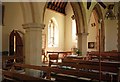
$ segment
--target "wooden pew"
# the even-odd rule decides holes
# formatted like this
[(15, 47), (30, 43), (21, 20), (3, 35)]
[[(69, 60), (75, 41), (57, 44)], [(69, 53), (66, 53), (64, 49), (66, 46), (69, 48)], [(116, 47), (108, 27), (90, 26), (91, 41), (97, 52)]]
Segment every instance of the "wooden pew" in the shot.
[(12, 78), (13, 81), (20, 82), (34, 82), (32, 81), (39, 82), (52, 82), (54, 81), (47, 80), (40, 78), (34, 77), (27, 75), (14, 72), (10, 71), (3, 71), (3, 75), (7, 77)]
[(92, 61), (78, 60), (64, 60), (62, 64), (61, 65), (65, 66), (63, 65), (74, 67), (72, 68), (81, 69), (85, 69), (94, 70), (98, 70), (99, 72), (100, 66), (100, 62), (101, 64), (101, 71), (105, 72), (109, 72), (116, 73), (118, 72), (118, 68), (120, 67), (120, 62), (116, 62), (106, 61), (99, 61), (101, 62), (97, 61)]
[[(11, 70), (12, 71), (5, 71), (4, 69), (3, 74), (3, 76), (6, 77), (11, 78), (16, 81), (21, 82), (22, 80), (22, 82), (26, 81), (30, 81), (31, 80), (36, 82), (37, 81), (45, 82), (40, 80), (45, 80), (43, 79), (34, 77), (24, 74), (22, 74), (15, 72), (15, 68), (17, 67), (26, 68), (32, 69), (45, 71), (46, 72), (46, 76), (49, 80), (52, 76), (51, 77), (51, 73), (60, 74), (65, 74), (69, 75), (80, 76), (81, 72), (80, 72), (76, 70), (67, 70), (59, 68), (53, 68), (46, 66), (37, 66), (25, 64), (14, 64), (14, 65)], [(47, 80), (46, 82), (53, 82), (48, 80)], [(62, 82), (59, 80), (57, 80), (57, 82)], [(75, 80), (74, 82), (76, 82)]]
[(3, 62), (7, 60), (19, 59), (23, 59), (23, 61), (25, 57), (23, 56), (2, 56), (2, 60)]
[[(99, 73), (99, 67), (93, 66), (94, 67), (90, 67), (93, 65), (90, 63), (91, 65), (87, 64), (89, 65), (86, 64), (84, 67), (84, 65), (80, 65), (80, 64), (84, 63), (83, 64), (85, 63), (83, 60), (82, 63), (79, 63), (82, 61), (75, 60), (73, 62), (73, 60), (70, 62), (66, 60), (63, 61), (65, 62), (58, 65), (63, 66), (70, 66), (74, 69), (63, 68), (65, 69), (61, 68), (53, 68), (46, 66), (38, 66), (23, 64), (15, 64), (13, 68), (11, 69), (14, 70), (14, 68), (19, 67), (32, 69), (45, 71), (46, 73), (46, 77), (49, 79), (54, 76), (51, 76), (52, 75), (54, 74), (55, 79), (56, 78), (58, 82), (60, 81), (60, 82), (65, 80), (74, 82), (78, 82), (78, 81), (80, 77), (81, 80), (81, 77), (93, 79), (99, 80), (102, 81), (100, 80), (110, 82), (114, 81), (112, 80), (113, 79), (110, 74), (104, 74), (102, 73), (103, 72)], [(6, 76), (7, 75), (6, 72), (3, 71), (3, 76)], [(15, 78), (19, 79), (22, 77), (17, 77), (17, 74)], [(13, 76), (11, 74), (10, 76), (14, 78), (14, 73)], [(116, 79), (117, 78), (115, 78), (114, 82), (117, 82)], [(98, 69), (98, 70), (97, 72), (93, 71), (95, 70)], [(11, 72), (10, 73), (15, 71), (10, 71), (7, 73)], [(101, 78), (98, 77), (100, 77), (100, 73), (101, 74)], [(71, 78), (74, 76), (76, 78)], [(112, 64), (108, 65), (108, 66), (112, 66), (110, 65)], [(118, 65), (120, 64), (116, 65), (116, 66), (120, 66)], [(105, 69), (103, 70), (107, 70), (109, 69)], [(68, 76), (73, 76), (71, 77)], [(65, 77), (70, 77), (68, 78)], [(87, 63), (89, 63), (88, 61)], [(7, 76), (9, 77), (9, 75)], [(76, 80), (77, 78), (78, 80)], [(119, 76), (119, 73), (118, 74)]]
[(120, 64), (120, 62), (109, 62), (101, 61), (101, 65), (100, 67), (100, 62), (98, 61), (88, 61), (75, 59), (71, 60), (72, 59), (68, 60), (70, 59), (67, 59), (63, 60), (63, 62), (59, 65), (61, 66), (65, 66), (70, 68), (70, 67), (76, 70), (81, 70), (79, 71), (84, 72), (79, 75), (83, 74), (82, 75), (82, 77), (91, 78), (89, 79), (94, 79), (102, 81), (115, 82), (120, 82), (116, 80), (119, 80), (120, 76), (119, 77), (120, 72), (119, 74), (120, 68), (119, 70)]
[(89, 59), (98, 59), (112, 61), (120, 61), (120, 52), (104, 52), (92, 51), (93, 52), (88, 52), (87, 57), (88, 55)]
[[(13, 65), (11, 69), (11, 70), (8, 71), (4, 70), (2, 71), (3, 77), (5, 77), (6, 79), (6, 77), (14, 80), (20, 82), (30, 82), (28, 81), (33, 82), (31, 81), (39, 82), (37, 81), (42, 82), (54, 82), (50, 80), (47, 80), (50, 79), (50, 74), (49, 67), (45, 66), (39, 66), (24, 64), (19, 64), (17, 63)], [(39, 77), (41, 78), (31, 76), (29, 75), (24, 74), (16, 72), (16, 68), (20, 67), (19, 68), (22, 67), (20, 68), (26, 69), (26, 68), (30, 69), (39, 70), (47, 72), (48, 75), (46, 75), (47, 79), (42, 79), (44, 78)]]
[[(45, 51), (47, 52), (43, 53), (43, 57), (44, 55), (43, 59), (43, 63), (48, 62), (49, 58), (48, 60), (49, 54), (58, 54), (59, 55), (59, 59), (61, 59), (65, 57), (70, 54), (72, 54), (72, 51)], [(43, 49), (42, 51), (44, 52)], [(61, 58), (61, 56), (62, 56), (62, 57)]]
[[(2, 56), (2, 65), (3, 69), (10, 69), (13, 64), (17, 62), (18, 63), (24, 63), (24, 58), (26, 57), (22, 56), (17, 56), (13, 55), (15, 56)], [(15, 60), (20, 60), (18, 61)]]
[(47, 55), (52, 54), (58, 54), (60, 56), (61, 53), (63, 56), (64, 57), (68, 56), (66, 55), (71, 55), (72, 53), (72, 51), (52, 51), (54, 52), (50, 51), (47, 51)]

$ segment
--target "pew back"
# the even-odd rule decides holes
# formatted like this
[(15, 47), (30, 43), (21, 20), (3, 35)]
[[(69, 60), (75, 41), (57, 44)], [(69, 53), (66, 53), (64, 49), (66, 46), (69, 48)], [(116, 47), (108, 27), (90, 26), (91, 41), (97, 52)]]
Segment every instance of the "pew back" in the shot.
[[(37, 78), (37, 79), (33, 77), (33, 78), (30, 76), (31, 77), (27, 76), (29, 75), (19, 74), (14, 71), (16, 67), (27, 68), (37, 70), (41, 70), (46, 72), (46, 77), (47, 79), (51, 79), (52, 75), (51, 77), (51, 73), (57, 74), (56, 77), (57, 75), (59, 76), (54, 78), (59, 78), (61, 75), (58, 74), (62, 74), (64, 77), (65, 75), (70, 76), (75, 76), (77, 78), (81, 77), (93, 79), (100, 80), (100, 81), (103, 80), (101, 81), (113, 82), (111, 81), (117, 82), (118, 78), (119, 77), (114, 77), (114, 78), (109, 74), (108, 73), (106, 74), (102, 72), (100, 72), (99, 67), (97, 63), (92, 63), (94, 64), (90, 63), (89, 65), (89, 62), (74, 60), (70, 61), (66, 60), (63, 60), (63, 63), (59, 64), (59, 66), (68, 66), (70, 67), (71, 65), (72, 69), (64, 68), (58, 67), (60, 68), (54, 68), (46, 66), (37, 66), (25, 64), (16, 64), (12, 67), (11, 71), (3, 71), (3, 76), (5, 76), (13, 78), (13, 79), (16, 78), (19, 80), (20, 79), (24, 81), (25, 80), (27, 79), (23, 78), (23, 79), (20, 78), (24, 77), (28, 78), (27, 80), (32, 80), (32, 79), (39, 80), (40, 79), (41, 81), (41, 78)], [(115, 76), (119, 76), (118, 72), (117, 71), (115, 67), (116, 72), (117, 72)], [(104, 71), (109, 69), (107, 68), (103, 69), (105, 70), (101, 70)], [(115, 66), (113, 65), (109, 64), (111, 65), (107, 65), (110, 66)], [(97, 70), (99, 71), (94, 71)], [(115, 71), (110, 71), (113, 72)], [(102, 65), (104, 65), (103, 63)], [(42, 80), (44, 80), (43, 78)]]
[(120, 61), (120, 52), (99, 52), (95, 51), (97, 52), (93, 51), (92, 52), (88, 52), (87, 57), (88, 55), (89, 59), (94, 60), (92, 59), (97, 59), (100, 60), (98, 59), (102, 60), (115, 61)]
[[(105, 80), (107, 79), (103, 78), (104, 75), (104, 77), (108, 77), (110, 81), (110, 78), (114, 80), (115, 81), (117, 81), (119, 77), (119, 72), (120, 62), (116, 62), (104, 61), (94, 61), (90, 60), (88, 61), (76, 59), (66, 59), (68, 58), (64, 59), (62, 63), (60, 64), (61, 68), (62, 66), (66, 66), (67, 69), (67, 67), (70, 68), (82, 71), (86, 73), (86, 75), (90, 75), (89, 74), (88, 72), (92, 72), (91, 79), (94, 75), (99, 77), (97, 78), (95, 78), (93, 79), (97, 79), (100, 78), (98, 79)], [(95, 74), (98, 73), (98, 75)], [(113, 78), (114, 75), (115, 78)], [(86, 77), (85, 75), (84, 77)]]
[[(3, 76), (8, 78), (12, 78), (13, 80), (17, 80), (18, 82), (22, 82), (21, 81), (23, 82), (26, 81), (24, 82), (29, 81), (27, 82), (31, 81), (35, 81), (48, 82), (54, 82), (49, 80), (48, 79), (50, 79), (50, 74), (49, 67), (47, 66), (38, 66), (25, 64), (15, 63), (10, 70), (7, 71), (5, 70), (2, 71)], [(46, 78), (48, 78), (46, 79), (42, 79), (41, 77), (36, 77), (25, 74), (20, 73), (16, 71), (17, 68), (26, 69), (26, 68), (29, 69), (38, 70), (47, 72)]]

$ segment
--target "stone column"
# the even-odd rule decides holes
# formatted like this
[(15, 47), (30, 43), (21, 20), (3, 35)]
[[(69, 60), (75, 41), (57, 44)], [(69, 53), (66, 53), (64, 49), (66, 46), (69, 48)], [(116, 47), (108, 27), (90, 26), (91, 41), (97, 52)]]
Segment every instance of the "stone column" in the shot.
[(86, 56), (87, 52), (87, 37), (88, 33), (78, 33), (78, 47), (82, 53), (82, 56)]
[[(42, 47), (42, 29), (44, 28), (44, 24), (30, 23), (28, 24), (23, 24), (23, 28), (24, 28), (26, 32), (25, 33), (25, 64), (36, 65), (40, 66), (41, 64), (42, 66), (42, 53), (41, 55)], [(29, 70), (29, 74), (34, 75), (33, 72), (31, 74)]]

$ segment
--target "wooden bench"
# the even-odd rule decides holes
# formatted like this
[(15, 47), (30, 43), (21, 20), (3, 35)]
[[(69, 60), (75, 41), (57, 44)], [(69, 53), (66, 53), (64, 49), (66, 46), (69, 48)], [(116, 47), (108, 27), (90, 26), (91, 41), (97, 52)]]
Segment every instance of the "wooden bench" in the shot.
[[(28, 78), (28, 80), (36, 79), (36, 81), (40, 79), (41, 80), (41, 78), (37, 78), (37, 79), (33, 77), (33, 79), (30, 75), (30, 77), (27, 75), (23, 74), (23, 75), (19, 73), (17, 73), (13, 70), (17, 67), (26, 68), (37, 70), (45, 71), (46, 73), (46, 78), (48, 79), (52, 79), (50, 78), (53, 77), (59, 82), (63, 81), (67, 80), (65, 81), (77, 82), (83, 78), (89, 78), (91, 80), (95, 79), (96, 80), (111, 82), (119, 82), (120, 78), (119, 73), (120, 75), (120, 68), (119, 70), (115, 67), (119, 67), (120, 64), (119, 63), (117, 64), (110, 64), (112, 63), (108, 64), (104, 63), (102, 64), (101, 62), (101, 65), (105, 65), (109, 66), (108, 68), (104, 67), (100, 67), (105, 69), (101, 69), (101, 71), (100, 73), (99, 70), (100, 72), (99, 68), (100, 69), (98, 64), (100, 63), (96, 63), (94, 62), (90, 63), (87, 61), (71, 60), (72, 61), (64, 60), (62, 61), (65, 62), (58, 65), (61, 67), (55, 68), (54, 68), (46, 66), (38, 66), (23, 64), (16, 64), (12, 67), (11, 71), (3, 71), (3, 76), (12, 78), (13, 79), (17, 80), (21, 79), (22, 81), (27, 80), (24, 78), (22, 79), (22, 77), (24, 77)], [(109, 70), (110, 66), (112, 66), (114, 67), (110, 69), (110, 71), (105, 72), (105, 75), (103, 71)], [(66, 68), (62, 68), (62, 66), (72, 67), (70, 69)], [(110, 75), (109, 72), (114, 72), (114, 71), (116, 72), (115, 75), (111, 73)], [(42, 79), (42, 80), (46, 80), (47, 79)]]
[(61, 53), (63, 57), (62, 58), (66, 57), (67, 55), (71, 55), (72, 53), (72, 51), (52, 51), (54, 52), (50, 51), (47, 51), (47, 55), (52, 54), (58, 54), (60, 58)]
[(71, 68), (69, 69), (79, 70), (79, 72), (75, 74), (78, 74), (80, 71), (80, 74), (76, 76), (78, 76), (88, 78), (92, 79), (91, 80), (93, 79), (101, 81), (114, 82), (119, 82), (120, 78), (120, 74), (119, 70), (120, 72), (119, 66), (120, 68), (120, 62), (111, 62), (99, 61), (101, 62), (97, 61), (88, 61), (76, 59), (70, 60), (72, 59), (64, 59), (62, 63), (61, 62), (60, 66), (65, 68), (66, 66), (66, 70), (67, 69)]
[[(15, 82), (34, 82), (32, 81), (39, 82), (54, 82), (49, 80), (44, 79), (31, 76), (27, 75), (14, 72), (10, 71), (3, 71), (3, 73), (4, 77), (11, 78), (12, 78), (12, 81)], [(9, 80), (9, 79), (8, 78), (8, 80)]]
[[(25, 64), (14, 64), (14, 65), (11, 70), (11, 71), (6, 70), (8, 71), (4, 70), (3, 70), (2, 74), (3, 72), (3, 77), (6, 78), (6, 77), (15, 81), (16, 82), (16, 81), (19, 82), (33, 81), (38, 82), (36, 81), (45, 82), (53, 82), (51, 81), (50, 80), (52, 76), (53, 78), (53, 73), (56, 74), (62, 74), (69, 75), (80, 76), (81, 74), (82, 73), (77, 70), (67, 70), (59, 68), (53, 68), (46, 66), (37, 66)], [(24, 74), (18, 73), (14, 70), (18, 67), (25, 68), (27, 68), (37, 70), (41, 70), (46, 72), (46, 76), (47, 80), (45, 79), (35, 77)], [(72, 79), (70, 78), (67, 80), (70, 80), (70, 81), (71, 82), (71, 80), (74, 81), (72, 82), (76, 82), (76, 79)], [(59, 79), (57, 79), (57, 82), (61, 82), (61, 80)], [(65, 78), (62, 78), (62, 82), (64, 79)]]
[[(35, 81), (39, 82), (37, 81), (42, 82), (54, 82), (50, 80), (47, 80), (50, 79), (50, 73), (49, 69), (51, 69), (47, 66), (39, 66), (24, 64), (19, 64), (17, 63), (13, 65), (11, 69), (12, 70), (4, 70), (3, 69), (2, 74), (5, 79), (8, 78), (9, 78), (16, 81), (21, 82), (25, 82), (23, 81), (27, 82), (26, 81), (28, 82), (31, 81), (29, 82), (33, 81), (37, 82)], [(44, 79), (40, 77), (39, 78), (37, 77), (32, 76), (17, 72), (16, 70), (17, 68), (26, 69), (26, 68), (29, 69), (39, 70), (47, 72), (48, 76), (47, 74), (46, 77), (47, 79)]]
[(91, 51), (93, 52), (88, 52), (87, 56), (88, 56), (90, 60), (98, 59), (112, 61), (120, 61), (120, 52), (103, 52)]
[(18, 63), (24, 63), (24, 58), (26, 57), (22, 56), (17, 56), (13, 55), (15, 56), (2, 56), (2, 68), (5, 69), (10, 69), (13, 64), (17, 62)]

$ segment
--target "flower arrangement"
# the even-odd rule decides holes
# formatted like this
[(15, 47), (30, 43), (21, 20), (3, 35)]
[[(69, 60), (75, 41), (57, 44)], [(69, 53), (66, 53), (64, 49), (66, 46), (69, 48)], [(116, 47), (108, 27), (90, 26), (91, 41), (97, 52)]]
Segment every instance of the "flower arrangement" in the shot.
[(83, 54), (82, 53), (80, 50), (80, 49), (76, 48), (76, 50), (75, 51), (78, 56)]

